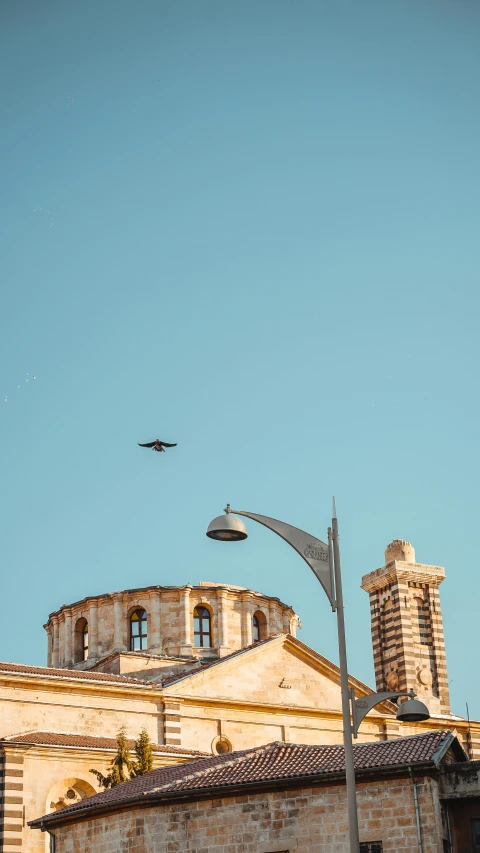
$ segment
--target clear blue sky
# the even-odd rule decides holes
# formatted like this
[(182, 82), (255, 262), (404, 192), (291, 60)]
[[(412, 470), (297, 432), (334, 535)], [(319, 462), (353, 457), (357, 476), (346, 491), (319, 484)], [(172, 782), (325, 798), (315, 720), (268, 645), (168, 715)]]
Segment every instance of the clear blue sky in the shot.
[[(0, 11), (2, 112), (1, 165), (0, 503), (2, 592), (1, 659), (44, 664), (47, 644), (42, 625), (51, 610), (87, 595), (145, 585), (221, 580), (278, 595), (302, 615), (301, 639), (337, 661), (336, 624), (321, 589), (300, 559), (268, 531), (251, 525), (247, 542), (231, 546), (207, 540), (204, 528), (226, 503), (285, 519), (323, 538), (329, 521), (332, 494), (336, 495), (341, 529), (350, 671), (374, 687), (368, 596), (359, 588), (361, 575), (383, 564), (383, 549), (393, 537), (412, 541), (419, 561), (445, 565), (449, 575), (441, 590), (454, 710), (480, 718), (480, 683), (475, 673), (478, 650), (479, 305), (480, 119), (480, 4), (471, 0), (231, 0), (22, 0), (3, 0)], [(157, 437), (179, 443), (169, 454), (153, 454), (136, 446)]]

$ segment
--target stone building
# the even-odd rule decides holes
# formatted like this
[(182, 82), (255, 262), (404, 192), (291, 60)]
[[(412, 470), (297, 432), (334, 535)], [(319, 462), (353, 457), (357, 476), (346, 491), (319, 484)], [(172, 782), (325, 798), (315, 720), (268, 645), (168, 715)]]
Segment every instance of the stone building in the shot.
[[(255, 642), (282, 633), (295, 635), (298, 619), (292, 608), (275, 599), (244, 588), (203, 582), (197, 586), (171, 587), (154, 586), (90, 597), (52, 613), (45, 627), (48, 637), (48, 665), (54, 667), (89, 669), (115, 655), (120, 668), (129, 664), (131, 651), (147, 651), (165, 662), (164, 666), (158, 663), (159, 670), (172, 669), (172, 659), (177, 658), (184, 667), (186, 658), (193, 661), (223, 657)], [(123, 662), (119, 660), (124, 652), (130, 656)]]
[(438, 585), (445, 579), (445, 571), (442, 567), (420, 564), (415, 561), (415, 552), (410, 543), (395, 539), (388, 547), (385, 553), (385, 565), (362, 578), (362, 588), (370, 594), (372, 636), (377, 691), (389, 691), (413, 688), (421, 700), (427, 704), (430, 710), (438, 714), (450, 714), (450, 704), (443, 627)]
[[(45, 627), (48, 635), (48, 667), (0, 663), (0, 769), (3, 792), (0, 808), (3, 850), (44, 853), (44, 837), (28, 828), (28, 822), (74, 797), (77, 802), (99, 788), (90, 768), (105, 771), (119, 727), (124, 724), (131, 740), (145, 727), (155, 745), (155, 767), (197, 759), (199, 753), (212, 755), (259, 747), (270, 742), (335, 745), (343, 739), (339, 668), (295, 637), (299, 619), (292, 608), (274, 597), (240, 587), (208, 583), (179, 587), (153, 586), (86, 598), (52, 613)], [(433, 717), (424, 723), (400, 724), (396, 719), (397, 706), (387, 701), (372, 711), (360, 726), (359, 739), (365, 742), (389, 741), (403, 735), (453, 729), (469, 757), (480, 757), (480, 725), (450, 713), (438, 589), (443, 569), (415, 563), (413, 549), (395, 541), (386, 551), (386, 565), (365, 577), (362, 583), (371, 595), (375, 668), (378, 688), (394, 685), (414, 689), (430, 707)], [(372, 692), (372, 688), (349, 676), (357, 698)], [(416, 598), (428, 604), (428, 611), (420, 610)]]
[[(275, 743), (241, 752), (200, 760), (186, 767), (159, 770), (32, 822), (33, 829), (44, 829), (54, 837), (56, 853), (108, 853), (128, 848), (129, 853), (168, 853), (181, 850), (196, 853), (349, 853), (343, 748)], [(450, 800), (442, 788), (442, 772), (453, 766), (458, 777), (469, 763), (456, 738), (446, 730), (389, 741), (357, 745), (354, 749), (361, 853), (411, 853), (421, 848), (426, 853), (452, 851), (448, 813), (459, 809), (459, 800)], [(453, 853), (470, 853), (470, 847), (456, 846)]]

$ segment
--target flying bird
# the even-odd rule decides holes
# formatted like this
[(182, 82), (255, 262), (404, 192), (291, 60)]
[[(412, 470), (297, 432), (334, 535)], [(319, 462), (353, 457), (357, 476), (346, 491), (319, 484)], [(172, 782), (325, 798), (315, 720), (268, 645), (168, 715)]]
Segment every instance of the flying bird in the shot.
[(177, 446), (177, 443), (172, 444), (161, 441), (157, 438), (155, 441), (143, 444), (138, 443), (139, 446), (142, 447), (150, 448), (157, 452), (165, 452), (165, 448), (169, 448)]

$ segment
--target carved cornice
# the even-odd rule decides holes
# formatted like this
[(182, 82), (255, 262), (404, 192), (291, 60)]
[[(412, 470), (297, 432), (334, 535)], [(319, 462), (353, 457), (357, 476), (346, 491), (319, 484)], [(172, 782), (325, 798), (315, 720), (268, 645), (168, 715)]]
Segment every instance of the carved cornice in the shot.
[(201, 597), (207, 592), (213, 597), (217, 598), (219, 594), (229, 600), (254, 600), (266, 603), (273, 602), (281, 607), (283, 611), (295, 616), (296, 614), (291, 605), (286, 604), (277, 597), (268, 595), (241, 587), (237, 588), (228, 585), (216, 584), (209, 585), (204, 583), (199, 585), (186, 584), (181, 586), (168, 586), (154, 585), (142, 588), (121, 590), (92, 596), (88, 596), (81, 600), (68, 604), (63, 604), (61, 608), (49, 614), (45, 629), (57, 618), (63, 619), (63, 614), (66, 609), (70, 610), (72, 615), (81, 615), (92, 606), (107, 605), (119, 600), (125, 605), (131, 605), (135, 601), (145, 598), (145, 603), (154, 596), (166, 601), (178, 601), (189, 595), (193, 598), (195, 594)]
[(370, 593), (371, 593), (398, 580), (440, 584), (446, 577), (445, 568), (438, 566), (415, 563), (409, 563), (402, 561), (392, 561), (386, 565), (362, 577), (361, 588)]

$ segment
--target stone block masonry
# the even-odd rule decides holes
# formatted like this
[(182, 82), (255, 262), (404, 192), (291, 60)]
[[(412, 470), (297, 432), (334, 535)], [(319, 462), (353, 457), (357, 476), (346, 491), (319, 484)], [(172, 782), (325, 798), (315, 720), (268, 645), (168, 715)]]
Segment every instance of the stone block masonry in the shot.
[[(193, 801), (185, 803), (133, 809), (55, 828), (57, 853), (184, 853), (266, 853), (304, 851), (311, 853), (349, 853), (345, 787), (340, 784), (326, 787), (303, 787), (260, 793)], [(413, 793), (411, 779), (401, 779), (358, 783), (360, 841), (382, 841), (384, 853), (411, 853), (418, 848)], [(442, 828), (435, 780), (426, 777), (417, 779), (424, 853), (442, 853)]]
[(450, 714), (450, 705), (444, 636), (438, 585), (445, 579), (445, 570), (441, 567), (416, 563), (414, 550), (410, 543), (395, 539), (387, 548), (385, 554), (385, 566), (363, 577), (361, 587), (370, 594), (371, 625), (377, 691), (392, 691), (399, 689), (406, 692), (413, 689), (421, 700), (425, 702), (432, 714)]
[(0, 817), (2, 828), (1, 850), (5, 851), (12, 850), (20, 850), (22, 843), (22, 836), (25, 819), (24, 798), (24, 750), (20, 748), (11, 752), (8, 756), (2, 755), (0, 762)]
[[(115, 652), (120, 653), (131, 650), (130, 619), (135, 610), (146, 610), (148, 629), (142, 650), (172, 656), (178, 655), (185, 658), (223, 657), (252, 643), (252, 621), (255, 615), (261, 619), (261, 640), (280, 633), (294, 634), (299, 620), (291, 607), (278, 599), (245, 588), (213, 583), (201, 582), (197, 587), (187, 584), (182, 587), (154, 586), (94, 596), (61, 608), (51, 614), (45, 627), (48, 637), (48, 667), (89, 669)], [(205, 607), (210, 615), (210, 647), (196, 647), (194, 632), (194, 609), (199, 606)], [(88, 635), (88, 651), (85, 646), (84, 629)]]

